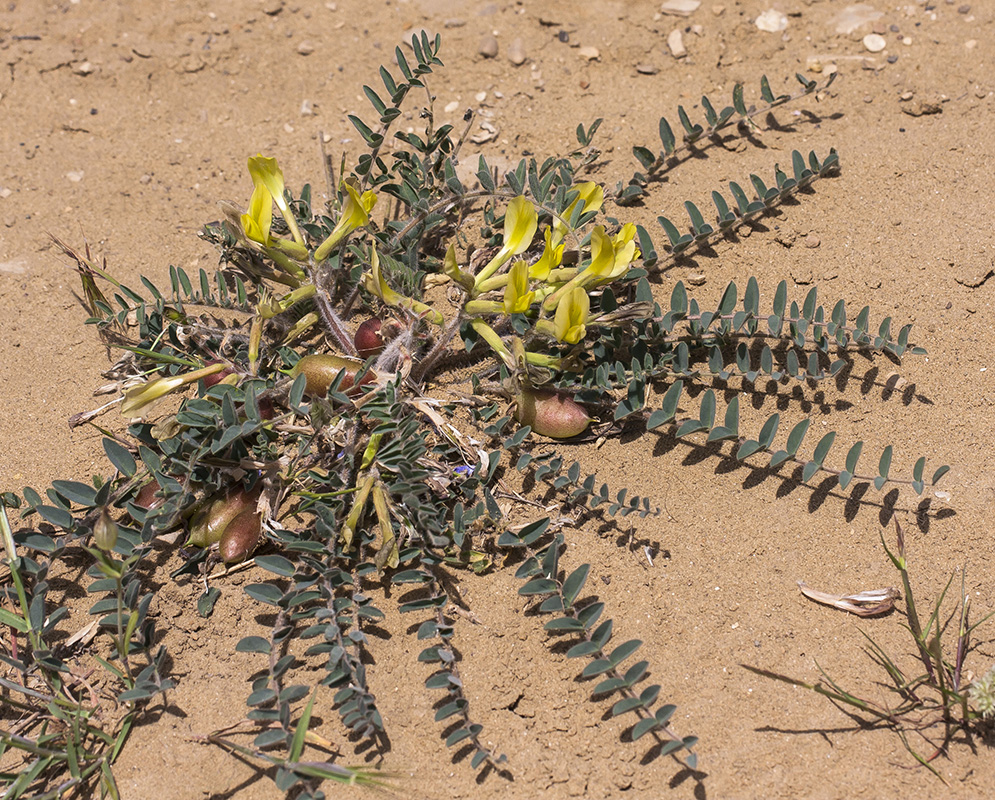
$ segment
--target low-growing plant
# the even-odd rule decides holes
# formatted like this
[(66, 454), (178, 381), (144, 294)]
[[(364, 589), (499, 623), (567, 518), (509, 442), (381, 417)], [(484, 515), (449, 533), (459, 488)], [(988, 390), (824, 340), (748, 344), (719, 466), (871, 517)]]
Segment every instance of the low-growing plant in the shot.
[[(463, 137), (435, 124), (427, 79), (439, 65), (439, 41), (422, 34), (395, 52), (398, 70), (379, 69), (383, 90), (363, 87), (378, 117), (374, 125), (350, 116), (367, 146), (326, 205), (316, 204), (309, 184), (291, 193), (274, 157), (249, 158), (253, 190), (246, 209), (225, 205), (225, 219), (206, 225), (202, 236), (219, 247), (221, 266), (213, 276), (170, 267), (168, 290), (142, 276), (143, 291), (125, 285), (88, 253), (62, 244), (82, 279), (83, 303), (104, 341), (124, 352), (111, 372), (128, 430), (100, 429), (115, 474), (90, 484), (59, 480), (42, 495), (30, 488), (4, 501), (37, 526), (15, 533), (7, 553), (19, 611), (2, 613), (27, 651), (3, 659), (23, 676), (22, 687), (5, 680), (4, 694), (26, 689), (25, 713), (38, 714), (64, 690), (55, 682), (39, 695), (30, 681), (62, 681), (67, 667), (44, 641), (61, 616), (46, 598), (45, 571), (52, 562), (90, 554), (95, 591), (111, 594), (93, 608), (119, 656), (103, 662), (124, 691), (117, 698), (134, 716), (170, 685), (156, 653), (136, 675), (127, 664), (130, 652), (146, 653), (151, 543), (164, 535), (187, 530), (189, 544), (172, 576), (197, 575), (208, 585), (197, 608), (209, 617), (230, 563), (252, 559), (256, 581), (244, 590), (273, 614), (269, 635), (243, 637), (236, 650), (259, 655), (247, 699), (251, 746), (223, 730), (204, 737), (219, 746), (276, 767), (277, 786), (317, 798), (321, 778), (374, 783), (371, 771), (303, 759), (315, 703), (331, 701), (353, 738), (383, 752), (387, 728), (367, 678), (368, 630), (382, 619), (378, 589), (400, 586), (399, 611), (418, 618), (419, 660), (436, 666), (425, 687), (441, 693), (436, 715), (446, 741), (476, 769), (506, 771), (513, 766), (484, 740), (463, 688), (449, 576), (454, 569), (482, 573), (512, 563), (548, 634), (567, 641), (596, 700), (612, 701), (611, 716), (631, 715), (630, 738), (697, 770), (696, 738), (674, 728), (647, 660), (629, 663), (642, 641), (613, 642), (613, 622), (587, 584), (589, 564), (563, 570), (559, 561), (580, 515), (643, 516), (656, 513), (649, 499), (606, 485), (546, 440), (583, 440), (631, 429), (705, 442), (731, 441), (736, 460), (770, 454), (764, 470), (792, 464), (801, 483), (820, 473), (840, 486), (903, 483), (924, 491), (924, 457), (905, 481), (891, 477), (892, 446), (885, 447), (873, 474), (856, 471), (863, 443), (851, 445), (842, 468), (825, 465), (836, 434), (827, 432), (807, 456), (801, 448), (810, 421), (797, 422), (781, 445), (777, 413), (752, 438), (740, 433), (737, 396), (719, 413), (716, 388), (729, 381), (811, 384), (851, 368), (853, 351), (899, 357), (911, 351), (908, 325), (893, 337), (889, 318), (872, 331), (867, 307), (851, 319), (843, 300), (826, 313), (813, 288), (799, 305), (780, 282), (769, 309), (761, 311), (759, 283), (729, 284), (716, 308), (703, 309), (678, 281), (661, 302), (648, 281), (650, 273), (773, 212), (779, 201), (838, 169), (838, 156), (792, 155), (791, 176), (775, 165), (773, 186), (751, 175), (755, 198), (732, 182), (732, 206), (717, 191), (715, 226), (688, 200), (689, 233), (660, 216), (669, 244), (661, 256), (644, 226), (612, 217), (609, 208), (630, 205), (680, 153), (756, 125), (739, 86), (721, 114), (703, 97), (707, 125), (694, 125), (682, 107), (683, 146), (661, 120), (662, 155), (635, 148), (646, 173), (608, 197), (600, 184), (579, 179), (599, 158), (591, 143), (600, 121), (577, 128), (578, 150), (565, 156), (523, 161), (501, 178), (481, 155), (470, 178), (457, 173)], [(86, 775), (40, 732), (33, 738), (0, 732), (2, 746), (24, 749), (31, 764), (18, 773), (19, 791), (61, 766), (75, 781), (93, 780), (95, 762), (109, 792), (115, 743), (89, 759)], [(390, 132), (405, 102), (419, 89), (427, 94), (419, 133)], [(764, 111), (793, 98), (774, 95), (763, 78)], [(691, 383), (707, 385), (690, 411), (684, 389)], [(100, 544), (101, 525), (118, 531), (115, 545)], [(76, 416), (75, 424), (93, 423), (107, 407)], [(535, 514), (537, 492), (557, 513)], [(324, 664), (317, 684), (303, 667)], [(820, 88), (801, 78), (804, 96)]]
[[(884, 726), (894, 731), (912, 756), (943, 781), (933, 763), (940, 755), (948, 755), (948, 749), (958, 732), (970, 739), (974, 734), (983, 734), (995, 712), (995, 665), (977, 678), (965, 667), (967, 657), (972, 650), (971, 637), (976, 628), (995, 613), (990, 613), (972, 625), (969, 619), (969, 598), (965, 588), (966, 570), (961, 569), (959, 596), (952, 611), (944, 610), (944, 603), (957, 575), (951, 575), (924, 624), (919, 614), (909, 575), (903, 531), (896, 517), (896, 545), (894, 553), (882, 539), (882, 544), (892, 564), (900, 575), (904, 594), (906, 622), (902, 626), (911, 634), (915, 650), (916, 672), (901, 664), (905, 659), (892, 656), (867, 633), (861, 630), (868, 643), (867, 655), (886, 672), (887, 682), (877, 684), (887, 689), (893, 702), (873, 700), (865, 694), (843, 688), (816, 663), (821, 679), (814, 684), (776, 672), (745, 665), (746, 669), (759, 675), (816, 692), (842, 708), (868, 727)], [(920, 741), (930, 748), (924, 753), (920, 751)]]

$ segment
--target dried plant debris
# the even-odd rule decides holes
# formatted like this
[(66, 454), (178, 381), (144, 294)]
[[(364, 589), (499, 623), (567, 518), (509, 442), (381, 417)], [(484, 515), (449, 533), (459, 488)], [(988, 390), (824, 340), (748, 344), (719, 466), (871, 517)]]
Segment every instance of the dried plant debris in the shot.
[(895, 603), (901, 596), (899, 591), (893, 587), (865, 591), (848, 595), (840, 595), (828, 593), (811, 588), (803, 581), (798, 581), (799, 588), (804, 595), (810, 599), (822, 604), (831, 606), (864, 617), (869, 617), (884, 614), (893, 610)]

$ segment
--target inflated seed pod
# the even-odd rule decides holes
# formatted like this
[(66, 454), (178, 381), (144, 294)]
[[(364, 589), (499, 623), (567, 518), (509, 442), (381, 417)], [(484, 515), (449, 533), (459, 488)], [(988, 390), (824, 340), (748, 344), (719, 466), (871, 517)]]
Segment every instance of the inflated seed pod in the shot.
[[(210, 388), (224, 381), (234, 374), (234, 370), (229, 366), (222, 370), (206, 376), (202, 378), (205, 388)], [(210, 360), (204, 363), (208, 366), (222, 362), (218, 360)]]
[(250, 555), (257, 545), (261, 535), (261, 516), (253, 507), (244, 510), (228, 523), (220, 540), (219, 551), (221, 558), (227, 563), (243, 560)]
[[(295, 378), (302, 374), (306, 377), (305, 394), (310, 397), (325, 397), (329, 388), (340, 372), (345, 372), (339, 388), (343, 392), (353, 387), (357, 373), (362, 366), (362, 362), (332, 354), (311, 354), (301, 358), (290, 373)], [(374, 382), (374, 376), (368, 372), (361, 381), (361, 385)]]
[(148, 510), (155, 509), (163, 504), (164, 498), (155, 494), (159, 489), (158, 481), (152, 480), (143, 485), (139, 490), (133, 501), (135, 505)]
[(572, 437), (584, 432), (591, 421), (584, 408), (567, 395), (550, 390), (523, 389), (516, 398), (515, 418), (524, 425), (529, 425), (535, 433), (551, 438), (560, 439)]
[(354, 337), (354, 342), (359, 356), (365, 359), (382, 352), (385, 343), (382, 334), (382, 324), (380, 319), (375, 317), (365, 320), (358, 328)]
[(202, 547), (206, 547), (220, 541), (229, 523), (245, 510), (254, 510), (259, 494), (258, 490), (247, 492), (238, 488), (212, 500), (195, 514), (190, 523), (190, 536), (186, 544)]

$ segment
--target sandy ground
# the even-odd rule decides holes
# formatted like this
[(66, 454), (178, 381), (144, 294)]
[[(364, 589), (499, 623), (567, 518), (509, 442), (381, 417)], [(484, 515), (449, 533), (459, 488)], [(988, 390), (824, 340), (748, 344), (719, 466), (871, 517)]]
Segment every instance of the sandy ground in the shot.
[[(553, 155), (572, 145), (575, 125), (602, 117), (596, 178), (612, 188), (636, 169), (632, 145), (659, 148), (656, 123), (663, 113), (676, 125), (676, 106), (697, 108), (702, 93), (725, 105), (738, 81), (754, 101), (764, 73), (778, 92), (817, 61), (842, 73), (829, 92), (777, 111), (756, 139), (708, 149), (653, 186), (643, 206), (622, 211), (664, 241), (657, 214), (683, 220), (683, 200), (707, 207), (711, 190), (790, 162), (790, 150), (840, 151), (842, 170), (738, 243), (723, 242), (664, 271), (655, 290), (665, 299), (674, 280), (704, 275), (693, 296), (714, 304), (728, 281), (757, 277), (766, 304), (782, 277), (797, 301), (816, 283), (822, 300), (916, 324), (912, 338), (930, 351), (900, 364), (858, 357), (848, 380), (743, 395), (744, 427), (780, 410), (785, 425), (805, 418), (874, 454), (894, 443), (894, 472), (907, 474), (918, 455), (954, 469), (917, 517), (918, 497), (903, 490), (895, 506), (907, 529), (912, 575), (924, 603), (964, 564), (976, 619), (995, 607), (991, 567), (995, 504), (995, 365), (991, 228), (995, 9), (989, 2), (868, 2), (881, 16), (847, 33), (836, 32), (845, 3), (822, 0), (706, 0), (690, 17), (661, 16), (658, 2), (543, 3), (409, 2), (9, 0), (0, 20), (0, 491), (105, 472), (98, 432), (67, 427), (67, 417), (96, 404), (91, 395), (109, 361), (73, 296), (75, 280), (48, 235), (91, 246), (123, 279), (165, 281), (169, 264), (210, 268), (217, 258), (196, 231), (219, 214), (217, 201), (248, 202), (247, 156), (277, 154), (290, 184), (321, 183), (320, 134), (333, 154), (355, 158), (360, 143), (345, 114), (368, 109), (360, 88), (418, 28), (442, 32), (444, 69), (430, 83), (440, 118), (454, 121), (471, 105), (497, 130), (478, 150), (493, 159)], [(370, 669), (393, 745), (384, 762), (409, 797), (858, 798), (909, 796), (975, 798), (995, 795), (990, 744), (958, 742), (933, 762), (948, 786), (914, 764), (892, 731), (865, 729), (819, 696), (759, 678), (741, 663), (816, 679), (816, 662), (840, 681), (885, 701), (880, 673), (862, 648), (866, 630), (914, 671), (901, 613), (868, 622), (803, 600), (794, 583), (801, 579), (829, 591), (849, 592), (896, 584), (878, 538), (892, 505), (872, 488), (854, 500), (830, 481), (809, 485), (735, 463), (726, 448), (708, 449), (651, 433), (575, 449), (575, 457), (609, 483), (652, 498), (663, 513), (616, 528), (593, 525), (569, 534), (565, 566), (591, 562), (598, 593), (616, 620), (616, 638), (640, 638), (680, 733), (699, 735), (700, 773), (694, 775), (622, 738), (623, 728), (542, 631), (542, 621), (526, 613), (512, 574), (460, 578), (480, 625), (460, 624), (455, 635), (474, 715), (510, 762), (513, 781), (492, 774), (481, 782), (444, 747), (408, 620), (389, 614)], [(235, 577), (210, 621), (196, 616), (197, 585), (165, 583), (154, 608), (180, 684), (167, 707), (134, 732), (115, 769), (126, 798), (273, 798), (273, 783), (253, 768), (189, 738), (239, 720), (254, 662), (233, 644), (257, 625), (259, 610), (239, 589), (252, 575)], [(340, 744), (344, 763), (362, 763), (326, 705), (321, 732)], [(995, 659), (990, 626), (981, 630), (968, 664), (979, 674)], [(787, 30), (763, 33), (753, 21), (769, 7), (786, 13)], [(76, 619), (85, 621), (87, 600), (76, 586), (62, 586)], [(679, 28), (687, 55), (675, 59), (666, 38)], [(494, 34), (500, 48), (495, 59), (479, 54), (482, 38)], [(870, 53), (861, 39), (881, 32), (886, 49)], [(648, 564), (642, 542), (658, 553)]]

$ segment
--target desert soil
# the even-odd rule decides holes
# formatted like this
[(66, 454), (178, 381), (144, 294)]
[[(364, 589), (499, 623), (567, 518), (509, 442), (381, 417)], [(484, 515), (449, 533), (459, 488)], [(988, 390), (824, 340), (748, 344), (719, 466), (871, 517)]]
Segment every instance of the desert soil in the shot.
[[(67, 427), (70, 415), (92, 407), (109, 359), (73, 295), (77, 280), (49, 237), (90, 248), (129, 284), (143, 274), (166, 283), (169, 265), (212, 269), (217, 254), (196, 235), (223, 199), (245, 205), (251, 190), (245, 159), (258, 152), (278, 156), (290, 185), (323, 185), (319, 138), (336, 160), (361, 152), (348, 112), (371, 116), (361, 89), (418, 29), (442, 33), (445, 68), (430, 79), (438, 119), (455, 123), (470, 106), (497, 134), (472, 148), (501, 164), (561, 153), (573, 146), (575, 126), (603, 117), (595, 178), (611, 189), (638, 169), (632, 146), (659, 148), (658, 119), (683, 105), (699, 118), (701, 94), (724, 106), (738, 81), (754, 103), (764, 73), (776, 91), (796, 89), (795, 72), (822, 80), (835, 67), (841, 75), (829, 90), (759, 118), (767, 131), (705, 150), (652, 186), (644, 204), (616, 214), (644, 224), (663, 248), (657, 214), (683, 221), (683, 200), (710, 208), (710, 191), (790, 163), (791, 150), (841, 153), (842, 170), (743, 238), (682, 260), (658, 275), (655, 290), (663, 301), (675, 281), (699, 276), (692, 296), (714, 305), (728, 281), (757, 277), (766, 304), (782, 277), (799, 303), (814, 284), (829, 308), (839, 299), (914, 327), (912, 339), (930, 352), (898, 363), (858, 356), (847, 380), (744, 394), (744, 427), (780, 410), (784, 427), (810, 416), (814, 432), (838, 430), (837, 458), (852, 441), (864, 440), (868, 465), (887, 443), (895, 446), (894, 474), (909, 474), (918, 455), (953, 469), (923, 505), (913, 492), (841, 491), (832, 480), (803, 484), (792, 470), (773, 473), (736, 463), (727, 447), (709, 448), (643, 432), (570, 452), (610, 485), (650, 497), (662, 513), (616, 526), (593, 523), (569, 534), (565, 566), (592, 563), (593, 585), (616, 621), (616, 641), (638, 637), (681, 733), (699, 735), (700, 772), (693, 774), (624, 737), (624, 720), (613, 720), (520, 597), (512, 573), (457, 576), (479, 625), (459, 621), (456, 637), (473, 714), (510, 762), (511, 780), (492, 774), (481, 781), (444, 747), (410, 621), (389, 614), (369, 669), (392, 742), (382, 766), (394, 775), (400, 796), (423, 798), (725, 798), (986, 797), (995, 795), (991, 740), (957, 741), (933, 762), (947, 785), (914, 763), (893, 731), (865, 727), (819, 696), (756, 676), (744, 664), (816, 680), (817, 664), (840, 682), (888, 702), (883, 674), (864, 651), (866, 631), (914, 674), (916, 664), (901, 612), (866, 621), (802, 598), (796, 580), (839, 594), (897, 584), (878, 537), (894, 542), (893, 517), (903, 520), (919, 603), (931, 603), (953, 572), (964, 568), (975, 619), (995, 608), (992, 562), (995, 507), (995, 332), (990, 159), (995, 151), (995, 5), (985, 0), (867, 0), (877, 18), (840, 33), (845, 3), (826, 0), (706, 0), (688, 17), (661, 15), (659, 2), (548, 2), (296, 0), (6, 0), (0, 20), (0, 491), (107, 472), (97, 430)], [(270, 798), (278, 793), (266, 774), (192, 738), (241, 719), (254, 657), (233, 652), (239, 637), (260, 630), (259, 609), (241, 591), (252, 571), (232, 577), (211, 620), (196, 615), (197, 583), (164, 582), (153, 608), (180, 685), (132, 735), (115, 768), (125, 798)], [(342, 763), (364, 763), (326, 704), (321, 733), (338, 744)], [(980, 675), (995, 659), (991, 624), (980, 629), (967, 665)], [(59, 584), (79, 626), (86, 621), (87, 598), (81, 587)], [(755, 19), (769, 9), (783, 13), (784, 31), (761, 31)], [(675, 58), (667, 38), (680, 30), (686, 54)], [(863, 37), (879, 32), (885, 48), (871, 53)], [(480, 53), (487, 36), (497, 39), (496, 58)], [(164, 576), (179, 562), (163, 553)]]

